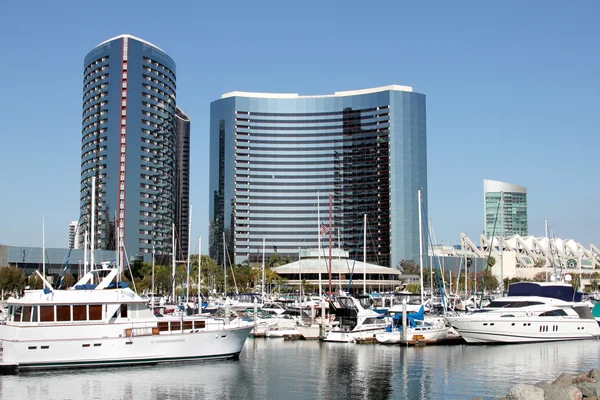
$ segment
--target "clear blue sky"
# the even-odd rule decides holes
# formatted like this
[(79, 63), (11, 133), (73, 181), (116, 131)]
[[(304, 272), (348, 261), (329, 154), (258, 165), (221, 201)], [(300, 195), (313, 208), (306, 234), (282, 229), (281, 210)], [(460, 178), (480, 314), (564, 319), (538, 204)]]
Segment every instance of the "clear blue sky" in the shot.
[(0, 18), (0, 244), (41, 246), (42, 214), (46, 214), (46, 246), (65, 247), (68, 222), (78, 219), (80, 166), (82, 74), (83, 58), (98, 43), (124, 32), (150, 41), (167, 52), (177, 62), (178, 104), (192, 119), (192, 169), (193, 237), (202, 236), (205, 250), (208, 232), (208, 181), (209, 103), (232, 90), (321, 94), (393, 84), (407, 85), (427, 95), (429, 212), (438, 243), (458, 243), (462, 231), (477, 241), (483, 229), (483, 179), (502, 180), (528, 188), (530, 234), (542, 236), (546, 217), (557, 236), (600, 246), (598, 156), (600, 145), (600, 1), (594, 0), (571, 2), (549, 1), (447, 1), (389, 2), (319, 1), (162, 2), (142, 1), (12, 1), (3, 3)]

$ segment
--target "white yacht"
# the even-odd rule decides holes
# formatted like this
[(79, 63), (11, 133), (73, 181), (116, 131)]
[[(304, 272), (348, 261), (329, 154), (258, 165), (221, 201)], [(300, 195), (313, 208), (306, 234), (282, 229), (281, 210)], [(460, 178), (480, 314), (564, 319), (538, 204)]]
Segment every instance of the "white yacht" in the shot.
[(593, 316), (589, 305), (581, 303), (581, 293), (577, 292), (570, 284), (562, 282), (520, 282), (509, 285), (508, 296), (494, 299), (486, 306), (467, 314), (445, 318), (467, 343), (514, 343), (571, 340), (597, 338), (600, 334), (600, 328)]
[(338, 305), (330, 305), (335, 309), (329, 312), (334, 313), (339, 324), (331, 329), (329, 331), (323, 341), (338, 342), (355, 343), (357, 339), (369, 339), (374, 338), (377, 332), (383, 332), (389, 323), (388, 319), (370, 308), (372, 301), (369, 296), (358, 296), (354, 297), (340, 296), (336, 299)]
[(240, 320), (219, 319), (205, 316), (184, 316), (157, 317), (147, 306), (147, 301), (130, 289), (116, 284), (117, 269), (105, 266), (101, 269), (93, 270), (87, 273), (73, 289), (64, 290), (52, 289), (51, 285), (44, 279), (44, 290), (29, 290), (19, 299), (12, 298), (8, 300), (8, 319), (0, 325), (0, 338), (2, 346), (0, 369), (5, 372), (15, 372), (27, 370), (127, 365), (237, 357), (254, 325)]

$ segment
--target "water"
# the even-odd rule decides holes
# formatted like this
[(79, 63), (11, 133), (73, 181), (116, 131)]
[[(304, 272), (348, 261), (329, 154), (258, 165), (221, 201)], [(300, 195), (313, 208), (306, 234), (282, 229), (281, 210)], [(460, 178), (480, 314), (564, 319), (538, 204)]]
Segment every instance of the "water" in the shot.
[(593, 340), (553, 343), (483, 346), (469, 346), (465, 345), (412, 347), (326, 343), (315, 341), (290, 341), (262, 339), (248, 339), (239, 360), (205, 362), (152, 366), (42, 372), (0, 377), (0, 398), (5, 399), (102, 399), (289, 399), (472, 399), (477, 396), (486, 399), (498, 399), (505, 395), (511, 387), (519, 383), (535, 383), (542, 380), (551, 381), (563, 372), (576, 373), (600, 367), (600, 340)]

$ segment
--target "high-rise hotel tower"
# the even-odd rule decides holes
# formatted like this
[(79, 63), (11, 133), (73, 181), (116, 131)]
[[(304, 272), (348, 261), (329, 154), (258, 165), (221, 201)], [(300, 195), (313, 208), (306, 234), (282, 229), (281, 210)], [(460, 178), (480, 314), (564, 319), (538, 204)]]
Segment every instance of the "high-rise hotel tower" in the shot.
[[(329, 198), (331, 194), (333, 246), (349, 250), (353, 256), (362, 237), (363, 217), (367, 215), (367, 260), (378, 264), (395, 267), (404, 259), (419, 260), (419, 221), (418, 190), (423, 189), (423, 221), (426, 221), (427, 187), (426, 116), (425, 95), (413, 92), (411, 87), (393, 85), (369, 89), (340, 92), (330, 95), (302, 96), (291, 94), (231, 92), (211, 104), (210, 141), (210, 228), (210, 255), (222, 263), (224, 243), (234, 263), (261, 261), (263, 238), (266, 244), (266, 258), (276, 252), (297, 259), (298, 249), (317, 248), (319, 234), (329, 229)], [(329, 247), (329, 233), (323, 246)], [(422, 250), (427, 254), (427, 241)]]
[[(189, 179), (184, 180), (187, 187), (177, 188), (177, 144), (176, 67), (172, 58), (155, 45), (130, 35), (119, 35), (100, 44), (87, 54), (84, 61), (80, 204), (81, 233), (90, 230), (91, 216), (92, 178), (96, 177), (95, 238), (94, 248), (115, 249), (118, 227), (128, 256), (149, 259), (154, 247), (157, 254), (172, 254), (172, 227), (174, 223), (187, 225), (187, 219), (176, 219), (177, 202), (189, 202)], [(179, 153), (189, 155), (189, 119), (187, 119), (187, 141), (182, 142), (182, 146), (187, 145), (187, 150)], [(189, 157), (186, 166), (189, 176)]]

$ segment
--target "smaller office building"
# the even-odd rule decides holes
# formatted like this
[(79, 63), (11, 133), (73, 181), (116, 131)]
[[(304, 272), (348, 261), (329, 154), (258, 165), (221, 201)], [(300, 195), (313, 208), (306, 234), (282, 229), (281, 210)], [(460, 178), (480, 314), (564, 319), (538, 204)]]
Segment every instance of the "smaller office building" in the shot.
[[(45, 262), (46, 276), (58, 277), (67, 263), (67, 271), (76, 277), (81, 276), (85, 260), (84, 249), (54, 248), (46, 248), (44, 252), (45, 254)], [(42, 272), (43, 264), (42, 251), (42, 247), (29, 247), (0, 245), (0, 267), (14, 266), (22, 269), (26, 276), (34, 274), (36, 270)], [(116, 258), (116, 251), (94, 250), (96, 265), (104, 261), (114, 261)], [(88, 251), (88, 263), (90, 255)]]

